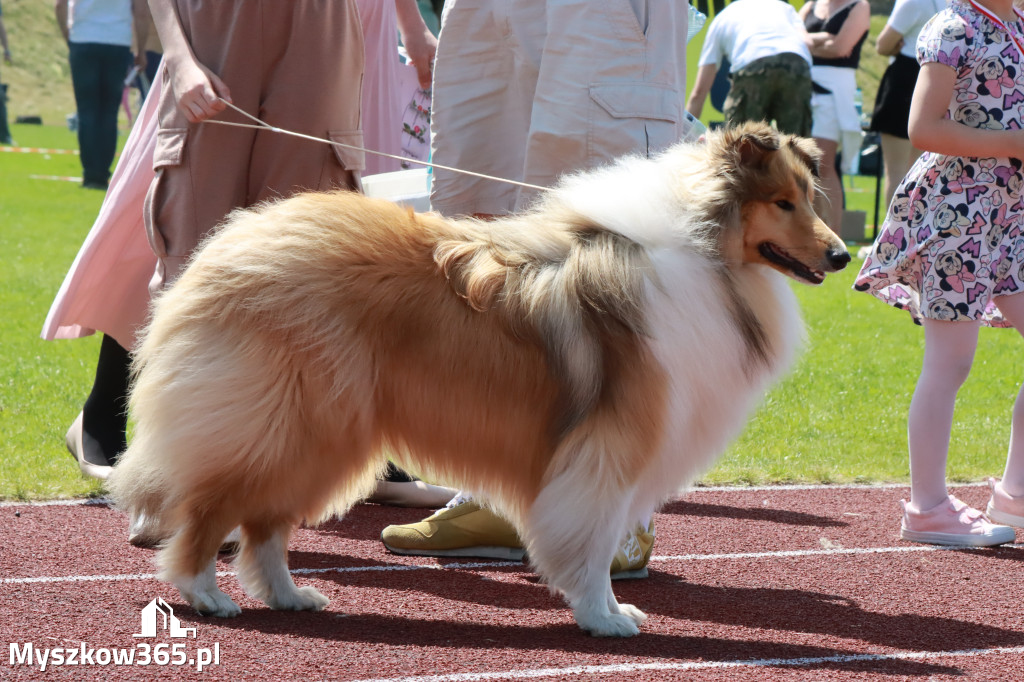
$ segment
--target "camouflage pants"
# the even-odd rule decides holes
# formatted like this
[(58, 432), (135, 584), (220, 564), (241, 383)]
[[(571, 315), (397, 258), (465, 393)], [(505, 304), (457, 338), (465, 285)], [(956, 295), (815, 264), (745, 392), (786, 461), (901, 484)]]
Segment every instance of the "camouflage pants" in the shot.
[(804, 136), (810, 136), (812, 120), (810, 103), (812, 91), (810, 66), (800, 55), (785, 53), (759, 59), (730, 74), (731, 88), (724, 105), (724, 113), (728, 122), (733, 125), (746, 121), (775, 121), (777, 128), (782, 132)]

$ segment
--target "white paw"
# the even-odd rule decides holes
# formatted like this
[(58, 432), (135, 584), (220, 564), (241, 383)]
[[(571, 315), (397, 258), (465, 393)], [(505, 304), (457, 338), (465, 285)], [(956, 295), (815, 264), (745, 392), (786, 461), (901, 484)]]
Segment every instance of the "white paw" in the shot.
[(639, 631), (638, 625), (632, 616), (627, 615), (610, 613), (599, 616), (592, 615), (587, 618), (582, 618), (577, 612), (576, 619), (579, 626), (593, 636), (600, 637), (629, 637), (637, 635)]
[(268, 605), (274, 610), (315, 611), (323, 610), (329, 602), (328, 598), (311, 586), (305, 586), (283, 594), (276, 593), (266, 600)]
[(241, 608), (229, 597), (217, 588), (210, 590), (200, 590), (190, 593), (185, 590), (180, 590), (182, 595), (198, 613), (207, 616), (223, 617), (227, 618), (238, 616), (241, 612)]
[(630, 604), (619, 603), (618, 607), (621, 614), (629, 617), (634, 621), (637, 626), (641, 625), (647, 620), (647, 616), (643, 611)]

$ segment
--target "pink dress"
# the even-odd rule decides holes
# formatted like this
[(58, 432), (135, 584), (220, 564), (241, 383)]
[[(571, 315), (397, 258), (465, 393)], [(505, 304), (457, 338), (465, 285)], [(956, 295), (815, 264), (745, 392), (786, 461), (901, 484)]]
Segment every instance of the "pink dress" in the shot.
[[(911, 314), (916, 323), (923, 318), (952, 321), (977, 321), (992, 327), (1011, 327), (999, 310), (994, 298), (1024, 292), (1024, 161), (1010, 157), (963, 157), (924, 152), (896, 190), (881, 231), (853, 286)], [(956, 79), (946, 118), (973, 128), (1000, 130), (1024, 128), (1024, 74), (1020, 53), (1001, 28), (961, 0), (954, 0), (948, 8), (933, 17), (922, 31), (917, 44), (919, 62), (944, 64), (955, 71)], [(1017, 34), (1024, 29), (1024, 21), (1015, 21), (1010, 28)]]
[(143, 203), (154, 175), (153, 162), (157, 125), (157, 107), (162, 81), (162, 70), (158, 70), (149, 94), (129, 135), (96, 220), (51, 306), (42, 331), (42, 337), (47, 340), (77, 338), (90, 335), (100, 329), (125, 348), (133, 348), (137, 330), (145, 322), (149, 303), (148, 283), (154, 272), (157, 261), (147, 238), (143, 215)]
[[(362, 99), (362, 126), (365, 144), (368, 149), (396, 155), (401, 155), (402, 103), (398, 86), (402, 65), (399, 59), (397, 18), (395, 2), (388, 0), (356, 0), (364, 36), (365, 60)], [(366, 157), (364, 175), (369, 175), (400, 170), (400, 161), (368, 153)]]

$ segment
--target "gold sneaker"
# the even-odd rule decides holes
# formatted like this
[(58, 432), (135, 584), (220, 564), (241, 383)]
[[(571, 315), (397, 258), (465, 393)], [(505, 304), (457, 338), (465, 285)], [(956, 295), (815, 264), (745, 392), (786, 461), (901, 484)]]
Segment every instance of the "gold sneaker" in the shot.
[(516, 560), (522, 560), (525, 551), (514, 527), (491, 510), (482, 507), (474, 501), (468, 500), (440, 510), (420, 522), (402, 525), (390, 525), (384, 528), (381, 534), (382, 542), (388, 550), (396, 554), (445, 557), (477, 557)]
[[(382, 530), (381, 539), (386, 548), (394, 554), (443, 557), (476, 557), (515, 560), (523, 560), (525, 551), (514, 527), (495, 513), (471, 500), (456, 500), (453, 505), (440, 510), (420, 522), (401, 525), (389, 525)], [(646, 529), (641, 525), (627, 533), (622, 545), (614, 557), (610, 569), (612, 579), (646, 578), (648, 574), (646, 566), (652, 553), (655, 532), (652, 520)]]
[(653, 518), (645, 529), (641, 524), (633, 530), (628, 532), (622, 545), (613, 558), (610, 571), (612, 580), (649, 577), (647, 567), (653, 548), (655, 533)]

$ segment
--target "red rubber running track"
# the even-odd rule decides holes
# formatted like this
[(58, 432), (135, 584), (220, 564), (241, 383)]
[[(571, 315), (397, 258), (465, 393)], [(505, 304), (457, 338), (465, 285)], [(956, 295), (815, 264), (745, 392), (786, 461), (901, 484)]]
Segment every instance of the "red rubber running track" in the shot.
[[(616, 596), (645, 610), (650, 617), (637, 637), (623, 640), (593, 639), (577, 629), (567, 608), (521, 563), (399, 557), (386, 553), (378, 539), (383, 525), (418, 520), (424, 511), (358, 505), (344, 521), (296, 532), (289, 560), (298, 585), (313, 585), (332, 600), (323, 613), (274, 612), (242, 593), (234, 576), (221, 575), (220, 586), (244, 608), (236, 619), (207, 619), (194, 614), (172, 587), (154, 578), (153, 552), (127, 545), (127, 517), (103, 504), (0, 505), (0, 644), (5, 644), (0, 679), (373, 680), (431, 682), (538, 679), (619, 680), (1024, 680), (1024, 545), (979, 550), (941, 549), (898, 540), (898, 503), (906, 488), (821, 488), (698, 489), (656, 515), (657, 539), (648, 579), (616, 582)], [(141, 610), (156, 597), (165, 599), (184, 628), (196, 628), (195, 637), (141, 637)], [(984, 486), (970, 486), (954, 491), (969, 504), (983, 507), (989, 494)], [(219, 660), (201, 672), (189, 664), (216, 651)], [(114, 665), (112, 649), (135, 655), (133, 665)], [(36, 657), (51, 656), (44, 672)], [(173, 662), (158, 666), (157, 652)], [(55, 650), (66, 660), (55, 666)]]

